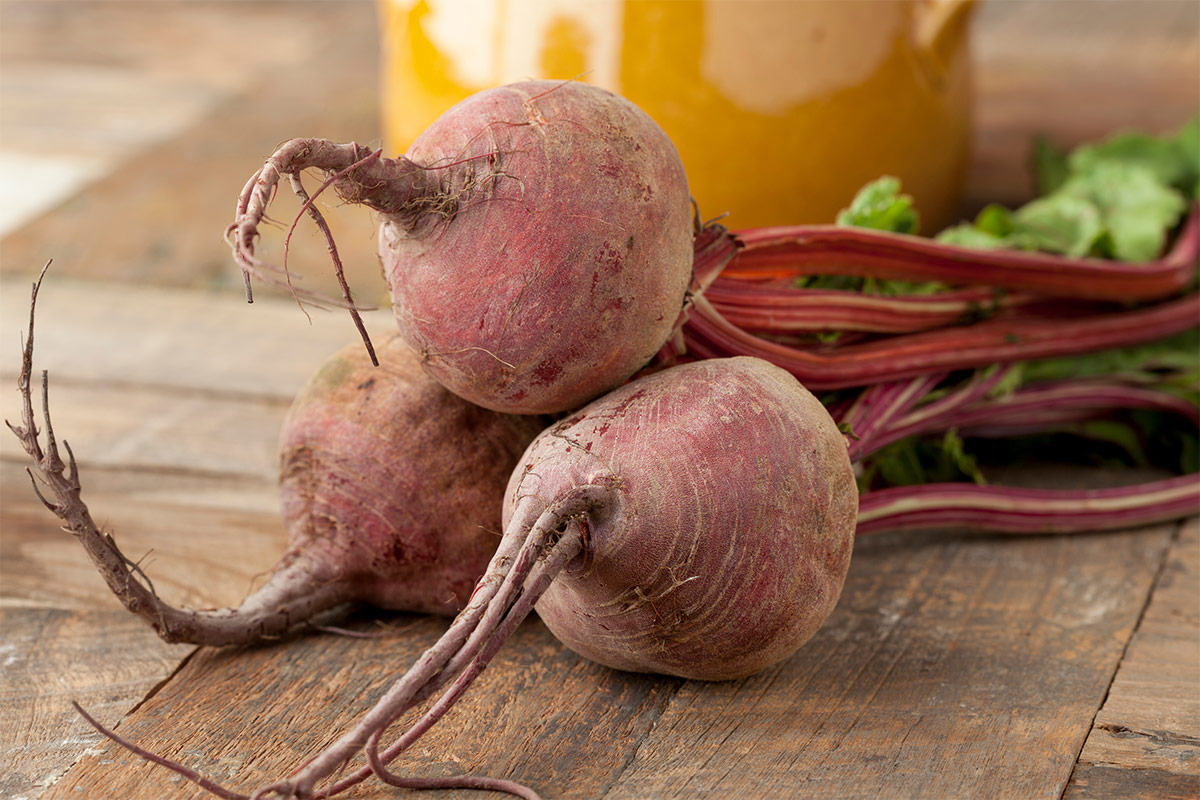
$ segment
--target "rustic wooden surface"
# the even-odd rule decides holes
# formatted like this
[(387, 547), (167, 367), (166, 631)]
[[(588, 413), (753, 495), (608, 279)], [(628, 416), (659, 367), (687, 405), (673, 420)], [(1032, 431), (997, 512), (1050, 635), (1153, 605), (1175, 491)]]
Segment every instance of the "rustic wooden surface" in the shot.
[[(234, 603), (268, 570), (284, 544), (274, 490), (276, 430), (292, 394), (323, 357), (353, 337), (343, 317), (317, 313), (312, 327), (286, 298), (243, 305), (221, 236), (237, 189), (262, 155), (288, 136), (311, 133), (369, 141), (377, 135), (374, 10), (369, 3), (30, 3), (0, 1), (0, 165), (26, 162), (67, 179), (0, 238), (0, 326), (8, 335), (0, 382), (13, 385), (30, 278), (48, 256), (57, 259), (39, 314), (38, 367), (50, 369), (56, 425), (81, 457), (86, 498), (98, 518), (145, 567), (166, 599), (200, 606)], [(585, 662), (558, 645), (536, 619), (526, 623), (460, 707), (397, 765), (424, 775), (472, 770), (519, 779), (556, 798), (813, 797), (1198, 797), (1200, 788), (1200, 532), (1193, 521), (1114, 534), (1012, 539), (944, 533), (882, 535), (859, 542), (842, 602), (821, 633), (793, 658), (762, 675), (718, 686), (619, 673)], [(274, 647), (217, 650), (165, 645), (119, 608), (80, 550), (32, 496), (15, 439), (0, 435), (0, 798), (202, 797), (204, 793), (104, 742), (69, 709), (72, 698), (136, 741), (243, 789), (295, 767), (309, 750), (328, 741), (438, 634), (444, 622), (396, 614), (381, 621), (394, 636), (368, 640), (315, 635)], [(1030, 132), (1040, 129), (1064, 144), (1120, 127), (1169, 128), (1193, 113), (1200, 95), (1200, 8), (1191, 2), (985, 3), (976, 28), (979, 132), (967, 206), (985, 199), (1019, 199), (1029, 189), (1021, 165)], [(382, 296), (369, 219), (330, 209), (353, 279), (367, 297)], [(308, 237), (292, 264), (328, 289), (322, 247)], [(1017, 475), (1036, 481), (1092, 481), (1103, 475)], [(366, 784), (352, 797), (392, 798), (397, 792)], [(371, 630), (378, 624), (365, 614), (352, 623)], [(2, 416), (17, 416), (11, 393)]]

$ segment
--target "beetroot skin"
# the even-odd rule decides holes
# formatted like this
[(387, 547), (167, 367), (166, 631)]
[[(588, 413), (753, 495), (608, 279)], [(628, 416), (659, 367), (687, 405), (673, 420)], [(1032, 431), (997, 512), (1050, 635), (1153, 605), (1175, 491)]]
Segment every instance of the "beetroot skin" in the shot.
[(683, 166), (670, 140), (650, 118), (626, 100), (590, 85), (530, 82), (479, 93), (452, 108), (414, 142), (405, 157), (428, 167), (457, 161), (458, 167), (429, 170), (439, 196), (455, 207), (446, 220), (429, 219), (414, 230), (386, 216), (380, 230), (381, 253), (400, 330), (438, 380), (465, 398), (500, 411), (547, 412), (569, 410), (624, 381), (653, 356), (667, 339), (682, 308), (691, 275), (692, 213)]
[[(455, 105), (414, 142), (405, 157), (387, 158), (362, 146), (299, 138), (283, 144), (244, 187), (228, 237), (244, 273), (283, 283), (282, 271), (254, 256), (255, 240), (274, 191), (285, 175), (301, 199), (309, 199), (299, 179), (303, 169), (318, 168), (341, 199), (380, 211), (380, 253), (399, 330), (432, 375), (457, 394), (484, 407), (511, 413), (555, 413), (572, 410), (627, 380), (663, 346), (680, 318), (692, 277), (693, 213), (683, 166), (670, 139), (643, 111), (617, 95), (580, 82), (525, 82), (480, 92)], [(317, 206), (306, 202), (305, 210), (329, 236)], [(341, 266), (330, 238), (335, 265)]]
[[(745, 357), (691, 362), (632, 381), (540, 433), (522, 456), (505, 492), (505, 534), (468, 603), (443, 634), (354, 726), (284, 779), (260, 788), (254, 797), (311, 797), (320, 782), (340, 772), (356, 753), (365, 750), (369, 764), (321, 788), (321, 796), (330, 797), (372, 775), (391, 785), (413, 787), (424, 781), (392, 772), (385, 766), (413, 744), (450, 709), (535, 605), (551, 631), (578, 653), (612, 667), (708, 680), (736, 679), (763, 670), (788, 657), (816, 631), (835, 606), (849, 566), (859, 498), (845, 439), (823, 406), (788, 373), (764, 361)], [(405, 712), (444, 689), (444, 693), (408, 729), (383, 748), (380, 736)], [(533, 799), (537, 793), (507, 781), (490, 786)], [(437, 785), (480, 788), (476, 777), (456, 776)]]
[(532, 515), (552, 499), (567, 496), (578, 486), (609, 486), (612, 499), (588, 516), (585, 552), (558, 575), (535, 606), (538, 613), (558, 639), (587, 658), (619, 669), (662, 673), (706, 680), (734, 678), (754, 673), (788, 656), (816, 631), (837, 602), (850, 561), (859, 498), (845, 440), (820, 402), (785, 371), (757, 359), (738, 358), (686, 364), (628, 384), (552, 427), (531, 444), (510, 482), (505, 499), (505, 529), (510, 531), (514, 517)]
[(499, 508), (506, 479), (522, 449), (542, 428), (537, 418), (497, 414), (461, 400), (428, 377), (400, 337), (393, 333), (380, 343), (381, 367), (373, 367), (359, 345), (349, 346), (325, 363), (296, 398), (281, 433), (280, 492), (284, 522), (293, 542), (285, 559), (304, 559), (314, 581), (333, 581), (346, 586), (351, 600), (383, 608), (451, 615), (464, 606), (499, 542)]

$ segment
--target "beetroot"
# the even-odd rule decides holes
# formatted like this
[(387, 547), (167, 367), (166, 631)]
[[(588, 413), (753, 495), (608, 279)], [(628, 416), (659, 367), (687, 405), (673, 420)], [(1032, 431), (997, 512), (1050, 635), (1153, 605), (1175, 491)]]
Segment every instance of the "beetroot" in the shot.
[[(499, 541), (500, 505), (507, 477), (523, 449), (541, 427), (536, 418), (502, 415), (466, 403), (426, 376), (406, 346), (394, 335), (384, 342), (385, 366), (373, 369), (357, 345), (336, 355), (321, 368), (298, 397), (284, 425), (281, 461), (281, 493), (290, 546), (266, 583), (234, 609), (204, 610), (179, 609), (162, 602), (139, 567), (122, 553), (112, 537), (101, 532), (83, 502), (74, 456), (68, 446), (69, 463), (62, 462), (44, 399), (46, 446), (40, 443), (30, 396), (33, 343), (33, 305), (19, 382), (23, 398), (23, 426), (12, 428), (35, 461), (31, 471), (55, 498), (53, 503), (33, 483), (41, 498), (79, 540), (116, 595), (167, 641), (219, 645), (276, 637), (346, 604), (363, 603), (391, 609), (452, 614), (464, 605)], [(431, 507), (431, 496), (444, 501)]]
[(307, 561), (312, 578), (344, 585), (355, 601), (382, 608), (453, 615), (464, 606), (499, 542), (498, 502), (506, 479), (521, 450), (542, 428), (537, 418), (498, 414), (465, 402), (428, 377), (397, 334), (389, 334), (380, 346), (381, 366), (374, 369), (360, 346), (349, 346), (325, 363), (297, 396), (281, 432), (280, 491), (284, 523), (293, 541), (287, 557)]
[[(252, 797), (313, 797), (317, 782), (339, 771), (364, 745), (370, 764), (319, 790), (316, 796), (329, 797), (373, 773), (392, 785), (418, 785), (388, 771), (385, 765), (439, 719), (478, 674), (535, 603), (550, 629), (582, 654), (618, 668), (718, 680), (750, 675), (786, 658), (815, 632), (836, 604), (850, 561), (858, 497), (845, 439), (821, 404), (785, 371), (757, 359), (737, 358), (685, 364), (633, 381), (544, 431), (529, 447), (510, 480), (505, 503), (508, 520), (499, 548), (469, 603), (444, 634), (349, 732), (287, 779), (258, 790)], [(411, 729), (381, 753), (380, 734), (405, 711), (454, 680), (452, 687)], [(224, 797), (243, 797), (177, 765), (157, 759)], [(480, 778), (439, 778), (439, 786), (466, 786)], [(536, 798), (524, 787), (492, 783), (490, 787)]]
[(737, 358), (686, 365), (624, 387), (549, 429), (529, 447), (505, 494), (505, 531), (530, 529), (550, 499), (569, 496), (581, 487), (605, 487), (603, 497), (586, 515), (585, 552), (554, 580), (536, 605), (539, 616), (560, 640), (589, 659), (620, 669), (718, 681), (748, 675), (780, 661), (811, 637), (835, 605), (850, 559), (858, 496), (844, 438), (822, 405), (786, 372), (757, 359)]
[[(676, 327), (691, 279), (693, 214), (682, 164), (667, 135), (640, 109), (610, 92), (582, 83), (525, 82), (481, 92), (454, 106), (414, 142), (405, 157), (387, 158), (356, 145), (301, 138), (284, 144), (244, 188), (228, 238), (245, 273), (269, 277), (273, 268), (254, 256), (255, 237), (274, 189), (285, 174), (302, 199), (309, 199), (298, 179), (304, 168), (320, 168), (340, 198), (381, 211), (380, 252), (399, 329), (433, 375), (458, 395), (491, 409), (524, 414), (569, 411), (625, 381), (654, 355)], [(305, 208), (324, 226), (314, 204)]]

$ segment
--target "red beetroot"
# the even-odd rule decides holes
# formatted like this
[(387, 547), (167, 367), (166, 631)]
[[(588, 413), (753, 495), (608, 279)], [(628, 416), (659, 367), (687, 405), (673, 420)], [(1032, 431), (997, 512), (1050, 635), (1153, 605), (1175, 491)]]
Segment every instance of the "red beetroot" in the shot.
[(380, 343), (381, 366), (374, 369), (360, 346), (352, 344), (334, 356), (313, 376), (294, 402), (281, 432), (280, 491), (284, 521), (293, 541), (288, 557), (306, 559), (313, 577), (346, 585), (356, 601), (383, 608), (452, 615), (464, 606), (499, 542), (498, 506), (505, 481), (522, 449), (542, 428), (537, 418), (498, 414), (463, 401), (426, 375), (399, 335), (390, 334)]
[(553, 580), (537, 604), (538, 615), (561, 641), (588, 658), (615, 668), (711, 680), (731, 679), (758, 672), (791, 654), (816, 631), (835, 605), (850, 559), (858, 495), (844, 437), (819, 401), (787, 373), (756, 358), (734, 358), (689, 364), (631, 383), (552, 427), (530, 445), (505, 494), (505, 530), (528, 529), (550, 499), (568, 496), (579, 487), (606, 487), (606, 500), (586, 516), (585, 552)]
[[(857, 509), (857, 492), (845, 440), (820, 402), (784, 371), (754, 358), (693, 362), (628, 383), (546, 430), (531, 444), (509, 484), (505, 503), (507, 522), (497, 553), (467, 606), (446, 632), (352, 729), (286, 779), (256, 791), (253, 798), (331, 796), (372, 774), (394, 785), (414, 785), (384, 766), (443, 716), (535, 604), (549, 627), (567, 644), (588, 657), (621, 668), (718, 681), (753, 674), (789, 656), (818, 629), (837, 601), (850, 561)], [(453, 680), (453, 685), (409, 731), (381, 752), (379, 736), (400, 715)], [(364, 745), (370, 765), (318, 790), (315, 784), (338, 771)], [(231, 799), (242, 796), (206, 781), (205, 787)], [(509, 784), (503, 790), (536, 798), (525, 788)], [(160, 760), (196, 781), (196, 774)]]
[(390, 159), (356, 145), (301, 138), (284, 144), (244, 188), (228, 237), (246, 274), (269, 275), (272, 267), (254, 257), (254, 242), (272, 193), (285, 174), (303, 199), (298, 174), (308, 167), (321, 168), (339, 197), (381, 211), (380, 250), (399, 330), (436, 378), (459, 395), (488, 408), (522, 414), (567, 411), (622, 383), (652, 358), (677, 325), (691, 278), (693, 217), (683, 166), (669, 138), (648, 116), (623, 98), (584, 83), (525, 82), (481, 92), (454, 106), (413, 143), (406, 156)]
[[(74, 455), (67, 446), (68, 463), (62, 461), (49, 417), (43, 372), (45, 447), (39, 439), (30, 392), (33, 346), (33, 304), (18, 384), (23, 396), (23, 426), (11, 426), (34, 462), (31, 471), (50, 492), (53, 502), (33, 483), (41, 498), (79, 540), (115, 594), (168, 641), (215, 645), (249, 642), (284, 634), (326, 612), (350, 603), (367, 603), (386, 608), (451, 614), (464, 605), (498, 542), (499, 506), (509, 472), (540, 426), (536, 418), (499, 415), (466, 403), (426, 376), (405, 346), (394, 336), (385, 341), (386, 366), (375, 370), (357, 345), (335, 356), (318, 372), (298, 398), (284, 426), (281, 485), (285, 519), (292, 544), (267, 582), (234, 609), (200, 610), (174, 608), (159, 599), (138, 566), (121, 552), (112, 536), (100, 532), (83, 501)], [(430, 496), (443, 501), (431, 506)]]

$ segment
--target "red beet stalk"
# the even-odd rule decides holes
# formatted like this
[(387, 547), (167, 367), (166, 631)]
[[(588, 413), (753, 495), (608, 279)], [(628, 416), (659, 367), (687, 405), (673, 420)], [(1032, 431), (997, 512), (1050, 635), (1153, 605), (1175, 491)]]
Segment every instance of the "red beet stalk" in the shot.
[(885, 296), (842, 290), (772, 287), (746, 281), (717, 279), (704, 293), (705, 297), (729, 323), (754, 333), (791, 334), (833, 331), (856, 331), (891, 334), (909, 333), (968, 322), (975, 318), (1047, 303), (1047, 298), (1032, 294), (1004, 294), (981, 286), (929, 295)]
[[(956, 430), (965, 436), (1011, 436), (1068, 427), (1089, 420), (1105, 418), (1117, 409), (1143, 409), (1177, 415), (1200, 426), (1200, 412), (1194, 403), (1169, 391), (1110, 376), (1040, 381), (998, 396), (990, 395), (1007, 376), (1008, 368), (977, 372), (975, 377), (922, 405), (926, 393), (939, 382), (939, 376), (926, 376), (868, 387), (851, 403), (837, 411), (840, 423), (856, 434), (849, 444), (851, 458), (858, 460), (906, 437)], [(857, 536), (879, 531), (928, 527), (952, 527), (1003, 533), (1058, 533), (1110, 530), (1171, 520), (1200, 512), (1200, 477), (1194, 474), (1113, 489), (1035, 490), (957, 483), (932, 484), (888, 488), (864, 493), (860, 498)]]
[(861, 496), (856, 534), (860, 536), (883, 531), (937, 527), (959, 527), (991, 532), (1014, 533), (1065, 533), (1114, 530), (1168, 521), (1196, 514), (1200, 509), (1200, 479), (1195, 475), (1184, 475), (1133, 486), (1102, 489), (1068, 490), (1029, 489), (956, 483), (897, 487), (870, 492)]
[(909, 436), (954, 429), (966, 436), (985, 437), (1012, 436), (1102, 418), (1114, 409), (1142, 409), (1178, 415), (1200, 425), (1200, 416), (1195, 405), (1170, 392), (1104, 379), (1050, 381), (1024, 387), (1007, 396), (987, 399), (930, 416), (917, 412), (901, 418), (869, 443), (871, 452)]
[(1129, 263), (1091, 258), (1078, 258), (1011, 250), (980, 250), (941, 243), (927, 238), (847, 226), (807, 225), (754, 229), (735, 233), (743, 245), (739, 257), (724, 270), (722, 279), (764, 280), (821, 274), (867, 276), (890, 279), (944, 282), (953, 285), (983, 285), (1062, 297), (1123, 302), (1157, 300), (1179, 293), (1191, 283), (1200, 255), (1200, 206), (1194, 206), (1171, 250), (1159, 260), (1143, 263)]
[(694, 311), (682, 333), (688, 354), (704, 358), (744, 355), (760, 357), (789, 371), (811, 390), (827, 390), (899, 380), (928, 373), (973, 368), (1018, 361), (1068, 356), (1139, 344), (1174, 335), (1194, 327), (1200, 319), (1200, 294), (1192, 294), (1144, 308), (1061, 319), (1014, 315), (973, 324), (819, 349), (803, 349), (752, 335), (726, 320), (703, 295), (694, 299)]

